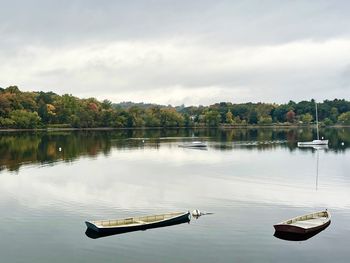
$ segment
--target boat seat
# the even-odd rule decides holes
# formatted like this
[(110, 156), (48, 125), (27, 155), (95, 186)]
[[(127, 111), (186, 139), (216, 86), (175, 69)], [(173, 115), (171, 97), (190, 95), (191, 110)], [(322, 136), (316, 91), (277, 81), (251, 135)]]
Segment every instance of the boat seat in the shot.
[(305, 228), (309, 228), (317, 226), (324, 223), (326, 219), (325, 217), (319, 217), (321, 218), (316, 218), (303, 221), (298, 221), (291, 224), (292, 225), (301, 227)]

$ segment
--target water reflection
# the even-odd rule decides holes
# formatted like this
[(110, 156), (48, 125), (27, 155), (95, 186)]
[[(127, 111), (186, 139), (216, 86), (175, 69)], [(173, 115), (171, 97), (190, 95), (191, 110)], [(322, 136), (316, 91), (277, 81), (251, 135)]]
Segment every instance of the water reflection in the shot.
[[(219, 150), (232, 150), (238, 147), (247, 149), (270, 150), (279, 147), (286, 147), (292, 151), (297, 150), (296, 141), (306, 141), (314, 138), (314, 131), (311, 129), (233, 129), (229, 130), (211, 129), (202, 129), (192, 130), (188, 129), (148, 130), (150, 129), (143, 130), (134, 130), (97, 131), (23, 132), (2, 132), (0, 138), (0, 170), (7, 169), (11, 171), (17, 171), (24, 164), (33, 163), (50, 164), (59, 161), (70, 162), (75, 160), (80, 157), (85, 157), (94, 158), (101, 154), (108, 156), (112, 149), (125, 150), (136, 148), (148, 148), (159, 149), (161, 143), (168, 142), (182, 142), (190, 140), (194, 138), (199, 138), (204, 141), (208, 141), (210, 149)], [(329, 129), (321, 130), (322, 136), (330, 140), (329, 150), (336, 152), (341, 152), (346, 150), (350, 145), (350, 128), (342, 128), (340, 129)], [(311, 150), (305, 148), (299, 150)]]

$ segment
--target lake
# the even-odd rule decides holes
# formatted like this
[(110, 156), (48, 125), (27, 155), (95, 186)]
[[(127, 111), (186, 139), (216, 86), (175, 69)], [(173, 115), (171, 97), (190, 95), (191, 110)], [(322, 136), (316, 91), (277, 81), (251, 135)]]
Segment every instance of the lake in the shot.
[[(350, 255), (350, 128), (321, 129), (321, 135), (330, 140), (329, 149), (297, 148), (297, 142), (315, 139), (315, 129), (297, 129), (171, 130), (62, 131), (42, 132), (0, 132), (0, 206), (2, 213), (0, 220), (0, 246), (1, 262), (173, 262), (347, 262)], [(212, 213), (179, 225), (92, 239), (85, 234), (85, 220), (109, 219), (176, 211), (185, 211), (194, 209)], [(305, 241), (288, 241), (274, 237), (273, 224), (295, 216), (327, 208), (332, 213), (332, 222), (327, 229)], [(208, 145), (207, 150), (180, 148), (179, 144), (194, 140), (206, 141)]]

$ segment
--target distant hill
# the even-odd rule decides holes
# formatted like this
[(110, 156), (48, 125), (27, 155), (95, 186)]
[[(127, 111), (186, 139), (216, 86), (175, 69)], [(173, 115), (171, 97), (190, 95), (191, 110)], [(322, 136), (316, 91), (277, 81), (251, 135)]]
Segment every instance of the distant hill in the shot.
[[(141, 109), (146, 109), (154, 107), (157, 107), (164, 108), (169, 106), (156, 104), (150, 103), (142, 103), (144, 102), (137, 103), (128, 101), (128, 102), (113, 103), (112, 106), (117, 109), (122, 109), (126, 110), (131, 108), (132, 107), (137, 107)], [(169, 107), (171, 107), (170, 104)]]

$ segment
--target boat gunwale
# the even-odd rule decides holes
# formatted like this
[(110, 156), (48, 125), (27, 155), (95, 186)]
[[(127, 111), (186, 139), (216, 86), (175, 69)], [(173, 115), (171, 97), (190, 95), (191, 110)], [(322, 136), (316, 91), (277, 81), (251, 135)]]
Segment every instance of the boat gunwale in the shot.
[(107, 221), (114, 221), (121, 220), (132, 219), (142, 217), (146, 217), (144, 216), (138, 216), (125, 218), (108, 220), (101, 220), (87, 221), (85, 222), (93, 225), (98, 229), (106, 229), (125, 228), (141, 226), (149, 226), (149, 225), (161, 223), (167, 221), (178, 218), (185, 215), (190, 215), (190, 212), (188, 211), (186, 212), (181, 212), (167, 213), (154, 215), (150, 215), (150, 216), (169, 215), (174, 214), (178, 214), (178, 215), (165, 219), (160, 220), (152, 222), (136, 223), (127, 224), (119, 225), (105, 226), (96, 224), (96, 222)]

